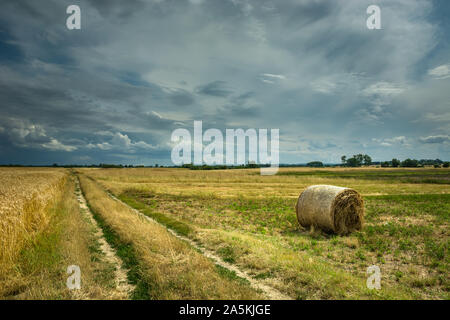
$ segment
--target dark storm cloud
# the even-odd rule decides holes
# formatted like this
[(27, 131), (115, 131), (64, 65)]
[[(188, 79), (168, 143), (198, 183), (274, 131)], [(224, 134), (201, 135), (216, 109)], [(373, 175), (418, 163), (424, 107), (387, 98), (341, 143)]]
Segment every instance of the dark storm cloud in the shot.
[(191, 105), (195, 102), (195, 98), (194, 97), (190, 92), (183, 90), (179, 90), (170, 95), (170, 98), (173, 103), (174, 104), (178, 106), (187, 106)]
[(18, 45), (14, 43), (14, 40), (5, 25), (0, 25), (0, 61), (8, 63), (13, 63), (18, 62), (23, 60), (23, 54)]
[(196, 92), (200, 94), (218, 97), (225, 97), (229, 96), (232, 92), (233, 91), (229, 90), (226, 82), (218, 80), (207, 84), (197, 87)]
[[(426, 0), (375, 0), (382, 9), (382, 30), (369, 30), (365, 27), (367, 6), (374, 3), (368, 0), (329, 1), (289, 0), (276, 1), (260, 0), (138, 0), (20, 1), (4, 0), (0, 14), (0, 162), (29, 161), (41, 164), (47, 162), (91, 162), (170, 163), (170, 133), (178, 127), (192, 129), (193, 120), (202, 120), (205, 128), (281, 128), (281, 162), (304, 162), (312, 160), (337, 162), (343, 153), (370, 153), (374, 159), (393, 158), (397, 153), (410, 157), (449, 158), (448, 137), (450, 129), (449, 104), (450, 58), (448, 42), (449, 26), (441, 12), (450, 7), (447, 2)], [(71, 4), (81, 5), (82, 29), (69, 31), (65, 26), (66, 7)]]
[(125, 4), (123, 0), (88, 0), (87, 2), (98, 11), (101, 15), (107, 19), (128, 19), (132, 18), (133, 14), (145, 8), (146, 1), (138, 0), (127, 0)]
[(242, 106), (226, 106), (222, 109), (230, 116), (228, 117), (255, 117), (260, 115), (258, 108), (254, 107)]

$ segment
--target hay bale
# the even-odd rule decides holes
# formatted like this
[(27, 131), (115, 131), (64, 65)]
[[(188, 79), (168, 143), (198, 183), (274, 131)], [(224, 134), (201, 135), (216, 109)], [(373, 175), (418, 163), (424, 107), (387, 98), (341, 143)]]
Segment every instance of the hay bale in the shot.
[(327, 185), (313, 185), (304, 190), (299, 197), (296, 206), (296, 210), (298, 222), (304, 227), (308, 227), (313, 226), (321, 229), (324, 231), (345, 235), (357, 230), (361, 230), (363, 224), (364, 214), (364, 207), (363, 200), (359, 193), (353, 189)]

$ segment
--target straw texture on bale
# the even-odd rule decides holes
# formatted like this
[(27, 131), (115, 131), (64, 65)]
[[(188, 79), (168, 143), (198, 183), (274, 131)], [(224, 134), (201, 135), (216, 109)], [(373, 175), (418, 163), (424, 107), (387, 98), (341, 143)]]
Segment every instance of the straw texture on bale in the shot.
[(353, 189), (328, 185), (315, 185), (309, 187), (302, 192), (299, 197), (296, 206), (296, 210), (298, 222), (304, 227), (308, 227), (313, 226), (322, 230), (328, 232), (344, 235), (348, 234), (354, 231), (361, 230), (364, 218), (364, 207), (363, 200), (359, 193)]

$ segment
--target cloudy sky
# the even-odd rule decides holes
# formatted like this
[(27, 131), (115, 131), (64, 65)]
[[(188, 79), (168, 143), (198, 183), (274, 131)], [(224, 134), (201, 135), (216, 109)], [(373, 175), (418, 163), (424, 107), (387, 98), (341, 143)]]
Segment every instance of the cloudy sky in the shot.
[[(285, 163), (302, 163), (314, 160), (337, 163), (343, 154), (367, 153), (375, 160), (412, 157), (450, 160), (450, 0), (192, 0), (53, 0), (31, 1), (2, 0), (0, 15), (0, 163), (44, 164), (53, 163), (89, 163), (170, 164), (171, 134), (177, 128), (193, 129), (193, 120), (203, 120), (203, 128), (280, 128), (280, 162)], [(67, 30), (66, 7), (75, 3), (81, 7), (81, 30)], [(382, 30), (368, 30), (366, 8), (374, 3), (381, 8)]]

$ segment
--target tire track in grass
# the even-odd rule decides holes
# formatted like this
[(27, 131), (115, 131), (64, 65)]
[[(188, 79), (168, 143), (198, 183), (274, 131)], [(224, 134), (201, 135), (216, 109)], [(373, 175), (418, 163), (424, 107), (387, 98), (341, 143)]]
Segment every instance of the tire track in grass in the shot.
[(217, 265), (230, 271), (236, 274), (236, 276), (248, 281), (253, 288), (262, 291), (269, 300), (292, 300), (292, 298), (282, 293), (276, 289), (272, 287), (266, 285), (257, 280), (252, 277), (246, 272), (241, 270), (235, 265), (226, 262), (212, 251), (202, 247), (197, 244), (196, 242), (189, 238), (179, 234), (177, 232), (152, 218), (146, 215), (122, 201), (108, 191), (105, 190), (109, 197), (114, 200), (121, 203), (140, 216), (151, 222), (158, 224), (164, 228), (174, 236), (179, 239), (186, 242), (206, 257), (213, 261)]
[(121, 259), (117, 256), (116, 252), (109, 244), (106, 240), (104, 234), (102, 230), (95, 219), (92, 213), (87, 204), (87, 202), (81, 191), (79, 179), (76, 177), (76, 194), (79, 205), (82, 212), (87, 217), (94, 228), (95, 232), (94, 234), (97, 238), (100, 245), (100, 249), (104, 256), (105, 261), (115, 266), (115, 288), (118, 292), (118, 296), (125, 299), (129, 297), (135, 289), (135, 286), (129, 283), (127, 275), (129, 270), (124, 267)]

